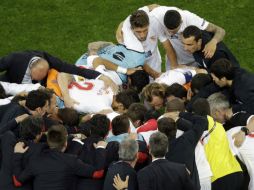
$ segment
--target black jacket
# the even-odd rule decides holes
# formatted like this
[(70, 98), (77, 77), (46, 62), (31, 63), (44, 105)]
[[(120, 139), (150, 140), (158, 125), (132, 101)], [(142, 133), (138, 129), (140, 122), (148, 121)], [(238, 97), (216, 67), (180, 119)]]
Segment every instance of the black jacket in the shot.
[(138, 178), (139, 190), (171, 190), (169, 189), (176, 190), (196, 190), (192, 183), (189, 175), (184, 165), (176, 163), (171, 162), (165, 159), (160, 159), (153, 162), (149, 165), (138, 172)]
[(235, 113), (241, 111), (245, 111), (251, 114), (254, 114), (254, 74), (247, 71), (243, 69), (239, 68), (235, 68), (234, 72), (234, 76), (232, 84), (231, 89), (232, 94), (231, 95), (235, 100), (236, 103), (232, 106), (234, 114)]
[(217, 45), (216, 50), (212, 58), (207, 59), (207, 57), (206, 59), (203, 52), (202, 52), (206, 44), (212, 39), (212, 35), (209, 33), (205, 31), (202, 31), (202, 39), (201, 50), (197, 51), (194, 53), (193, 54), (195, 61), (199, 63), (199, 65), (201, 68), (205, 68), (209, 70), (212, 64), (213, 63), (219, 59), (224, 58), (225, 58), (231, 61), (231, 62), (234, 66), (239, 67), (239, 63), (238, 61), (232, 53), (223, 42), (219, 42)]
[[(58, 71), (82, 76), (88, 79), (93, 79), (97, 78), (100, 74), (99, 72), (92, 70), (86, 69), (82, 69), (74, 65), (68, 64), (53, 56), (45, 52), (41, 51), (25, 51), (21, 52), (18, 52), (12, 53), (0, 59), (0, 72), (5, 71), (7, 72), (1, 77), (1, 81), (5, 81), (13, 83), (18, 83), (18, 84), (22, 83), (24, 76), (30, 61), (32, 57), (36, 56), (44, 58), (49, 63), (49, 67)], [(46, 81), (42, 81), (42, 84), (45, 84)]]
[(113, 179), (115, 175), (119, 174), (121, 178), (121, 179), (125, 180), (127, 175), (128, 177), (129, 175), (128, 190), (137, 190), (138, 188), (137, 176), (136, 172), (131, 166), (129, 163), (123, 161), (119, 161), (115, 163), (113, 163), (109, 168), (106, 177), (105, 176), (104, 186), (103, 190), (115, 190), (115, 188), (113, 185)]
[(195, 160), (195, 149), (198, 142), (204, 131), (207, 129), (208, 125), (207, 119), (203, 117), (199, 116), (193, 116), (188, 113), (181, 113), (180, 116), (188, 120), (191, 120), (192, 126), (188, 131), (184, 132), (184, 134), (179, 137), (175, 139), (171, 139), (169, 142), (169, 150), (166, 155), (166, 158), (170, 161), (180, 163), (185, 165), (186, 167), (190, 172), (190, 176), (192, 181), (196, 186), (199, 190), (200, 186), (199, 177), (197, 168)]
[(45, 150), (36, 158), (30, 160), (27, 167), (22, 172), (21, 166), (22, 154), (15, 153), (14, 155), (13, 163), (14, 167), (14, 182), (16, 186), (20, 186), (20, 185), (29, 179), (34, 178), (33, 183), (33, 190), (69, 190), (75, 188), (76, 177), (87, 177), (100, 178), (103, 176), (105, 160), (105, 150), (100, 148), (96, 150), (96, 154), (97, 152), (95, 164), (94, 166), (86, 164), (72, 155), (65, 154), (54, 149)]
[[(93, 165), (95, 163), (97, 155), (96, 154), (96, 149), (95, 149), (93, 144), (103, 139), (101, 137), (95, 136), (91, 135), (93, 136), (87, 138), (83, 141), (84, 143), (80, 154), (79, 157), (84, 163)], [(96, 179), (83, 178), (79, 178), (77, 185), (77, 190), (83, 190), (85, 186), (87, 190), (99, 190), (103, 188), (104, 179)], [(116, 142), (111, 142), (107, 144), (106, 151), (106, 158), (105, 169), (106, 171), (111, 162), (118, 160), (118, 154), (119, 144)]]

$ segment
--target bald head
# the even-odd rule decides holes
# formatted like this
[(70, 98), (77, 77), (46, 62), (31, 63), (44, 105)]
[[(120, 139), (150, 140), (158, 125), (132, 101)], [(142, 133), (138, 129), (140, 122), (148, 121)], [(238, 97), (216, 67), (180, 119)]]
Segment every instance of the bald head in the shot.
[(49, 64), (45, 59), (41, 58), (37, 60), (32, 64), (31, 69), (31, 76), (32, 80), (34, 80), (38, 81), (42, 80), (46, 77), (49, 70)]

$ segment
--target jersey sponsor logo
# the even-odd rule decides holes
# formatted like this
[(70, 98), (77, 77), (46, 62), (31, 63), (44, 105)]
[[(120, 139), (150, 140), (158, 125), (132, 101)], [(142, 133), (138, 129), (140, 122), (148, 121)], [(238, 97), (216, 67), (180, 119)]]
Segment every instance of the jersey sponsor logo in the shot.
[(113, 58), (117, 60), (122, 61), (125, 57), (124, 53), (122, 52), (117, 52), (113, 54)]

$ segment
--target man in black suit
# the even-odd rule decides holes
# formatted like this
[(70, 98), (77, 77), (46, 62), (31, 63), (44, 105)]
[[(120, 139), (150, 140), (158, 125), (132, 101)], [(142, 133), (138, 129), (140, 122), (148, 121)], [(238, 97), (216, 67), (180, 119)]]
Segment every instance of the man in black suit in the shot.
[(104, 141), (100, 141), (95, 145), (96, 149), (96, 161), (94, 165), (89, 165), (84, 163), (80, 160), (70, 155), (63, 153), (65, 151), (67, 144), (67, 133), (66, 128), (62, 125), (56, 125), (51, 127), (48, 131), (47, 136), (47, 142), (50, 149), (43, 152), (37, 157), (29, 161), (27, 166), (22, 172), (21, 165), (22, 157), (22, 153), (26, 152), (29, 147), (24, 147), (24, 143), (19, 142), (15, 145), (14, 152), (15, 152), (13, 162), (14, 171), (13, 180), (16, 187), (22, 186), (22, 182), (23, 183), (30, 179), (33, 179), (33, 190), (54, 190), (58, 189), (65, 190), (74, 189), (75, 184), (74, 183), (77, 176), (84, 177), (101, 178), (104, 172), (105, 156), (105, 150), (106, 144)]
[[(44, 128), (44, 122), (42, 117), (34, 116), (29, 116), (29, 117), (22, 121), (20, 125), (20, 131), (21, 135), (20, 138), (24, 142), (25, 142), (28, 147), (29, 145), (29, 150), (25, 153), (22, 162), (22, 168), (25, 167), (34, 156), (38, 155), (45, 146), (46, 145), (42, 143), (38, 143), (41, 137), (43, 128)], [(3, 153), (0, 174), (0, 189), (3, 190), (8, 189), (9, 190), (16, 189), (13, 184), (12, 177), (12, 170), (13, 166), (12, 161), (14, 153), (13, 154), (14, 147), (17, 141), (15, 135), (10, 131), (8, 131), (2, 135), (1, 140), (1, 149)], [(32, 181), (26, 183), (26, 185), (21, 189), (28, 190), (32, 189)]]
[(211, 67), (211, 75), (213, 79), (214, 83), (216, 83), (220, 88), (226, 87), (228, 88), (229, 96), (232, 105), (232, 109), (233, 113), (235, 113), (241, 111), (245, 111), (249, 113), (250, 114), (254, 114), (254, 85), (253, 87), (254, 79), (254, 74), (247, 71), (241, 68), (234, 67), (232, 63), (229, 60), (225, 59), (218, 59)]
[[(188, 126), (181, 126), (182, 127), (188, 127), (189, 129), (180, 137), (176, 138), (177, 127), (179, 127), (180, 123), (176, 123), (172, 118), (166, 117), (162, 118), (158, 120), (158, 130), (163, 133), (168, 137), (169, 145), (170, 149), (166, 154), (166, 159), (172, 162), (184, 164), (190, 173), (190, 177), (193, 183), (197, 189), (200, 189), (200, 181), (195, 159), (195, 149), (204, 131), (207, 129), (208, 123), (206, 118), (195, 116)], [(184, 112), (179, 115), (184, 118)], [(167, 103), (170, 104), (173, 100)], [(174, 111), (170, 113), (175, 113)]]
[(140, 190), (163, 190), (167, 189), (182, 190), (192, 190), (197, 189), (193, 185), (191, 181), (190, 177), (184, 165), (173, 163), (165, 159), (165, 156), (168, 150), (168, 141), (167, 136), (159, 132), (152, 134), (149, 141), (149, 145), (150, 153), (152, 157), (152, 163), (143, 169), (138, 172), (138, 182)]
[(207, 58), (205, 55), (204, 50), (205, 47), (213, 37), (211, 34), (206, 31), (201, 31), (198, 27), (191, 25), (193, 26), (189, 26), (183, 31), (182, 42), (184, 45), (184, 49), (188, 51), (189, 53), (193, 54), (195, 60), (199, 65), (199, 67), (207, 69), (209, 71), (212, 64), (217, 60), (223, 58), (230, 60), (234, 66), (239, 67), (239, 65), (238, 61), (232, 53), (223, 42), (221, 42), (217, 43), (217, 46), (214, 54), (211, 58)]
[(104, 190), (115, 190), (115, 187), (113, 186), (114, 178), (117, 174), (122, 178), (120, 179), (124, 179), (128, 178), (128, 190), (136, 190), (138, 189), (138, 185), (136, 172), (134, 169), (134, 167), (137, 161), (138, 148), (138, 144), (136, 140), (130, 139), (124, 139), (120, 144), (119, 151), (119, 155), (120, 161), (117, 162), (112, 164), (109, 168), (104, 182)]
[(104, 81), (106, 86), (110, 86), (116, 89), (116, 85), (107, 77), (96, 71), (77, 67), (74, 65), (68, 64), (57, 58), (51, 55), (46, 52), (40, 51), (24, 51), (22, 52), (18, 52), (12, 53), (0, 59), (0, 72), (6, 71), (5, 74), (0, 77), (0, 81), (6, 81), (8, 82), (21, 84), (22, 83), (31, 83), (34, 81), (38, 81), (45, 85), (47, 76), (49, 69), (54, 69), (58, 71), (82, 76), (88, 79), (93, 79), (98, 78)]

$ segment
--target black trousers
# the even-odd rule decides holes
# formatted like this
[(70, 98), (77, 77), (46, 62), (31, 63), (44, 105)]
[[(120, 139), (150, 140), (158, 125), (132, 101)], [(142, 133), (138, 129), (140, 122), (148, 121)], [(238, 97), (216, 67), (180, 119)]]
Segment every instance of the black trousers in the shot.
[(237, 172), (225, 176), (218, 179), (212, 183), (212, 190), (242, 190), (244, 180), (243, 173), (241, 172)]

